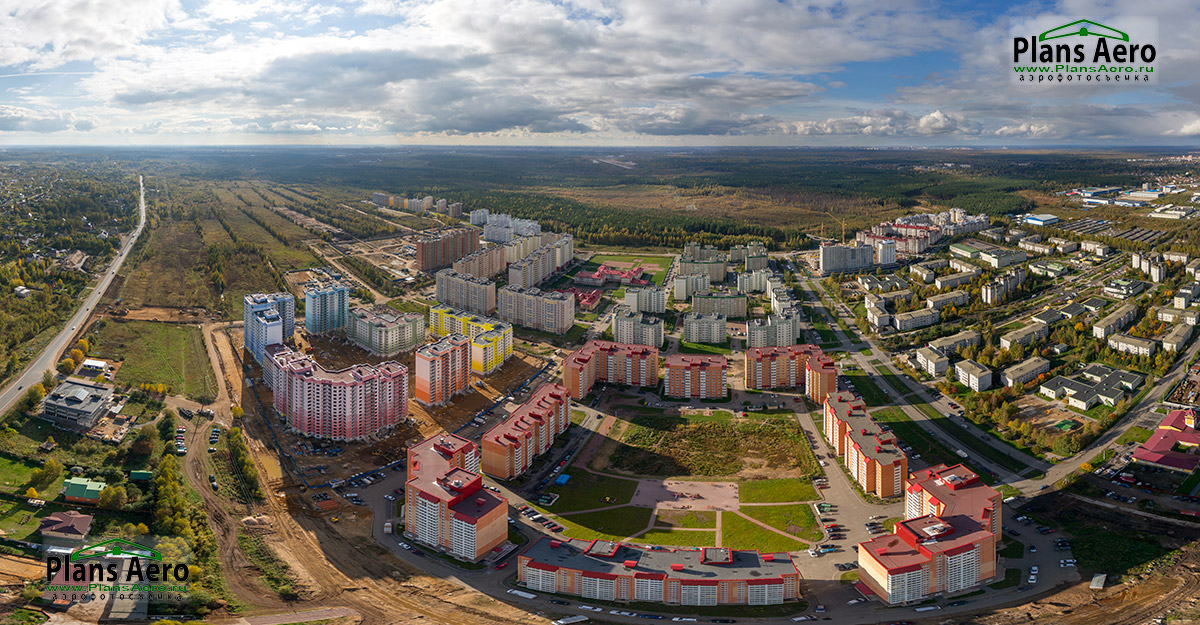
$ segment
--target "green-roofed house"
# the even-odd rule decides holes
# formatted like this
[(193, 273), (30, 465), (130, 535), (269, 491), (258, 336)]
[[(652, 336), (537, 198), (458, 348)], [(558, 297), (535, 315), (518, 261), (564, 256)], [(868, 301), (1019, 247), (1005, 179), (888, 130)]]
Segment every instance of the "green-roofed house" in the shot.
[(153, 475), (153, 471), (141, 470), (136, 471), (131, 471), (129, 475), (129, 481), (148, 481), (152, 479)]
[(66, 479), (63, 486), (63, 491), (64, 500), (72, 503), (97, 504), (101, 491), (108, 485), (103, 482), (93, 481), (87, 478), (77, 476)]

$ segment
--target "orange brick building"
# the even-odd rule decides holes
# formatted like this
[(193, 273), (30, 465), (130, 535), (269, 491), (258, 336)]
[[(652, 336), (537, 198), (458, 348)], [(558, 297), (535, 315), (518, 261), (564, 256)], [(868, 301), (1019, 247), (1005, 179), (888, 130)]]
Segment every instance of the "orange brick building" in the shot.
[(672, 355), (665, 358), (664, 374), (666, 395), (672, 397), (709, 399), (727, 397), (727, 372), (728, 364), (725, 357), (714, 355)]
[(549, 450), (555, 438), (567, 429), (570, 423), (569, 407), (570, 401), (567, 389), (561, 385), (549, 383), (542, 386), (520, 407), (501, 422), (486, 432), (481, 441), (483, 473), (502, 479), (509, 479), (523, 474), (532, 463), (535, 457)]
[(893, 605), (922, 601), (930, 597), (955, 594), (981, 585), (997, 578), (997, 547), (1001, 541), (1001, 498), (999, 492), (981, 482), (978, 475), (961, 465), (949, 467), (939, 465), (911, 474), (906, 489), (906, 520), (896, 524), (894, 533), (859, 544), (859, 566), (862, 589), (878, 596), (886, 603)]
[(649, 346), (594, 340), (568, 355), (564, 361), (563, 381), (573, 399), (580, 399), (588, 393), (596, 382), (637, 386), (656, 386), (658, 382), (658, 348)]
[(479, 459), (476, 446), (471, 442), (453, 434), (436, 435), (409, 448), (407, 455), (409, 477), (405, 491), (405, 536), (460, 559), (476, 562), (507, 540), (508, 505), (505, 498), (482, 488), (482, 476), (478, 473)]
[(761, 390), (802, 387), (811, 401), (819, 405), (830, 392), (837, 391), (837, 369), (833, 359), (825, 355), (819, 347), (807, 344), (775, 347), (759, 347), (746, 349), (745, 385), (747, 389)]
[(426, 405), (441, 405), (450, 400), (453, 396), (468, 390), (469, 376), (471, 365), (470, 341), (466, 336), (459, 334), (451, 334), (434, 343), (419, 347), (415, 354), (415, 378), (414, 399)]
[(560, 540), (541, 538), (518, 556), (518, 581), (532, 591), (564, 594), (605, 601), (643, 601), (691, 606), (736, 605), (776, 605), (799, 597), (799, 573), (788, 553), (764, 553), (717, 548), (648, 550), (620, 543), (606, 541)]
[(828, 395), (824, 404), (824, 416), (823, 423), (824, 435), (851, 475), (866, 492), (881, 497), (899, 496), (903, 491), (903, 483), (907, 476), (907, 456), (898, 448), (895, 434), (890, 430), (884, 430), (870, 418), (861, 399), (848, 392), (835, 392)]

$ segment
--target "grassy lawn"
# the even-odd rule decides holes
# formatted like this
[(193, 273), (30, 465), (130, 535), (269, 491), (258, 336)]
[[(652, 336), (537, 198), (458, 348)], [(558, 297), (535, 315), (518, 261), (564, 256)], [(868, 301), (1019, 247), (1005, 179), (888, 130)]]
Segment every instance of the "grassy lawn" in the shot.
[(1142, 443), (1146, 442), (1152, 435), (1153, 431), (1149, 429), (1135, 426), (1130, 428), (1117, 439), (1116, 444), (1121, 445), (1133, 442)]
[(796, 551), (808, 548), (807, 544), (797, 540), (790, 539), (775, 532), (763, 528), (746, 519), (732, 513), (727, 513), (722, 516), (722, 542), (723, 546), (736, 549), (756, 549), (762, 552)]
[(946, 432), (964, 446), (1013, 472), (1019, 472), (1027, 469), (1028, 465), (1021, 463), (964, 430), (945, 416), (926, 403), (916, 405), (930, 420), (938, 425)]
[(932, 466), (940, 463), (951, 466), (962, 463), (977, 473), (986, 484), (994, 482), (986, 472), (976, 467), (968, 460), (963, 459), (934, 439), (918, 425), (910, 420), (899, 407), (888, 407), (874, 412), (870, 415), (876, 422), (889, 424), (901, 440), (911, 446), (916, 454), (920, 454), (925, 462)]
[(715, 547), (716, 531), (696, 531), (653, 529), (631, 541), (640, 544), (677, 546), (686, 547)]
[(680, 342), (678, 351), (682, 354), (706, 354), (727, 355), (731, 353), (728, 338), (723, 344), (714, 344), (694, 343)]
[(627, 507), (619, 509), (594, 512), (587, 512), (565, 516), (558, 516), (554, 519), (567, 528), (563, 533), (570, 537), (585, 540), (624, 540), (631, 535), (646, 529), (650, 522), (654, 511), (650, 508), (634, 507)]
[(595, 254), (586, 265), (593, 270), (601, 264), (606, 262), (621, 263), (631, 263), (642, 266), (647, 272), (653, 272), (652, 280), (657, 286), (661, 286), (665, 280), (667, 271), (673, 260), (669, 257), (648, 256), (621, 254)]
[(1019, 541), (1006, 539), (1003, 544), (1003, 547), (998, 551), (998, 555), (1010, 559), (1018, 559), (1024, 556), (1025, 549), (1025, 545)]
[(839, 580), (842, 585), (849, 585), (854, 583), (859, 580), (859, 572), (855, 570), (856, 571), (848, 571), (841, 574)]
[(1191, 494), (1200, 484), (1200, 469), (1192, 473), (1180, 486), (1177, 492), (1184, 494)]
[(18, 609), (0, 621), (0, 625), (37, 625), (47, 621), (48, 617), (41, 612), (29, 609)]
[(806, 504), (794, 504), (774, 506), (746, 506), (741, 508), (742, 513), (773, 527), (794, 535), (803, 540), (815, 542), (822, 538), (822, 534), (818, 527), (817, 521), (810, 506)]
[(1017, 586), (1021, 581), (1023, 574), (1022, 568), (1006, 568), (1003, 579), (995, 583), (989, 585), (990, 589), (999, 590)]
[(579, 343), (586, 333), (590, 326), (576, 323), (565, 335), (554, 334), (525, 328), (514, 328), (514, 336), (529, 341), (550, 343), (555, 345), (564, 346), (571, 346)]
[(657, 526), (685, 528), (700, 528), (704, 529), (716, 527), (716, 512), (710, 511), (683, 511), (666, 510), (659, 512), (655, 522)]
[(1101, 522), (1073, 514), (1066, 518), (1061, 517), (1060, 528), (1071, 535), (1073, 557), (1077, 558), (1080, 570), (1088, 574), (1103, 573), (1119, 577), (1169, 552), (1153, 535), (1130, 528), (1112, 528)]
[(593, 474), (581, 469), (570, 470), (571, 479), (565, 486), (551, 486), (547, 492), (559, 494), (559, 499), (548, 509), (556, 513), (569, 512), (629, 503), (637, 487), (637, 481), (621, 479)]
[(878, 385), (862, 370), (851, 372), (842, 372), (853, 383), (857, 393), (869, 407), (887, 405), (893, 403), (890, 397), (880, 389)]
[(427, 319), (428, 317), (430, 306), (424, 303), (416, 301), (397, 298), (387, 302), (388, 306), (400, 312), (408, 312), (420, 314)]
[(742, 482), (739, 486), (739, 498), (742, 503), (783, 503), (803, 501), (810, 501), (818, 499), (817, 492), (810, 481), (792, 478), (754, 480)]
[(893, 389), (897, 393), (914, 403), (917, 399), (907, 385), (895, 374), (887, 370), (883, 370), (880, 374)]
[(572, 423), (576, 424), (580, 424), (586, 417), (586, 413), (580, 410), (570, 410), (570, 419)]
[[(28, 486), (32, 475), (40, 466), (33, 463), (0, 456), (0, 490), (7, 492), (23, 495)], [(46, 489), (47, 498), (53, 498), (50, 493), (50, 489), (39, 488), (39, 493)], [(62, 478), (57, 481), (61, 487)]]
[(121, 322), (110, 320), (98, 324), (98, 340), (94, 343), (93, 352), (98, 357), (123, 361), (117, 372), (115, 382), (137, 386), (143, 383), (165, 384), (172, 394), (183, 394), (193, 398), (214, 398), (217, 392), (216, 381), (200, 330), (194, 326), (135, 321)]
[(895, 524), (903, 520), (901, 517), (891, 517), (883, 520), (883, 525), (887, 533), (894, 533)]

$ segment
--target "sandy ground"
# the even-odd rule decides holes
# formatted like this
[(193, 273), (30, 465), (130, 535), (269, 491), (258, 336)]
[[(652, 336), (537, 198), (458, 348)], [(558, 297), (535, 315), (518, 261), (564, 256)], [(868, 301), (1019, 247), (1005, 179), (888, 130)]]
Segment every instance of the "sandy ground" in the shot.
[(0, 584), (9, 584), (20, 583), (26, 580), (44, 576), (46, 571), (44, 563), (34, 559), (8, 555), (0, 555)]
[(667, 510), (735, 510), (739, 509), (738, 486), (736, 482), (698, 482), (688, 481), (641, 479), (631, 502), (633, 506), (652, 507)]

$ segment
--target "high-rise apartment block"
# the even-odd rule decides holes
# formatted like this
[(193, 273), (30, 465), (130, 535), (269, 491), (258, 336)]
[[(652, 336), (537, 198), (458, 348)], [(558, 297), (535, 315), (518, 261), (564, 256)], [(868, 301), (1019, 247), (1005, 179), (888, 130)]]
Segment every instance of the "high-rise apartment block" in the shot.
[(452, 267), (455, 272), (464, 275), (487, 279), (505, 272), (508, 266), (506, 246), (493, 245), (468, 255), (454, 262)]
[(677, 301), (686, 301), (694, 295), (700, 293), (707, 293), (711, 287), (711, 282), (709, 276), (705, 273), (695, 273), (691, 274), (681, 274), (677, 275), (674, 281), (674, 296)]
[(580, 399), (587, 395), (596, 382), (647, 387), (657, 386), (658, 380), (658, 349), (654, 347), (616, 343), (607, 341), (590, 341), (582, 347), (568, 355), (564, 360), (563, 380), (573, 399)]
[(443, 305), (430, 309), (429, 329), (436, 336), (446, 336), (454, 334), (463, 334), (470, 340), (470, 369), (478, 375), (488, 375), (503, 365), (512, 354), (513, 346), (512, 324), (495, 319), (482, 317), (460, 309), (453, 309)]
[(793, 345), (802, 334), (801, 321), (801, 315), (799, 311), (794, 309), (785, 311), (779, 314), (772, 314), (766, 319), (755, 319), (747, 322), (746, 339), (748, 347), (762, 347), (785, 346)]
[(702, 259), (686, 256), (680, 256), (679, 263), (678, 275), (701, 274), (707, 275), (711, 283), (716, 284), (723, 283), (727, 275), (728, 265), (724, 258), (718, 256), (711, 259)]
[(454, 396), (469, 390), (470, 352), (470, 339), (460, 334), (451, 334), (432, 344), (425, 345), (415, 351), (415, 386), (414, 399), (426, 405), (441, 405), (446, 403)]
[(538, 388), (526, 402), (501, 422), (487, 431), (481, 441), (483, 472), (498, 479), (510, 479), (524, 474), (531, 466), (535, 458), (550, 449), (556, 437), (566, 431), (570, 424), (570, 400), (568, 390), (561, 385), (549, 383)]
[(664, 337), (664, 325), (662, 319), (646, 316), (639, 312), (635, 312), (624, 306), (616, 306), (612, 314), (611, 329), (614, 340), (619, 343), (639, 344), (660, 347)]
[(330, 371), (314, 362), (309, 356), (293, 351), (280, 343), (266, 347), (263, 365), (263, 380), (272, 391), (274, 408), (283, 416), (290, 430), (305, 436), (342, 441), (359, 440), (378, 433), (389, 431), (408, 418), (408, 370), (404, 365), (391, 361), (373, 365), (359, 364), (339, 371)]
[(444, 269), (436, 272), (436, 298), (442, 304), (480, 314), (488, 315), (494, 313), (497, 305), (496, 286), (495, 282), (486, 279), (458, 273), (452, 269)]
[(305, 284), (305, 329), (311, 334), (321, 334), (332, 331), (345, 328), (348, 322), (350, 289), (345, 285), (339, 282), (313, 282)]
[(714, 355), (678, 355), (667, 356), (664, 368), (665, 394), (671, 397), (709, 399), (724, 398), (727, 394), (727, 372), (728, 364), (725, 357)]
[(565, 334), (574, 325), (575, 299), (573, 295), (556, 291), (544, 292), (536, 288), (523, 289), (514, 285), (509, 285), (500, 289), (498, 295), (497, 315), (501, 320), (517, 325), (555, 334)]
[(404, 536), (462, 560), (478, 562), (508, 539), (508, 502), (504, 497), (484, 489), (479, 471), (479, 453), (473, 442), (449, 433), (434, 436), (408, 448), (407, 463), (409, 479), (406, 484), (404, 514), (405, 525)]
[(524, 288), (535, 286), (550, 277), (554, 272), (568, 264), (573, 258), (574, 252), (572, 235), (564, 234), (552, 243), (541, 246), (519, 261), (508, 266), (508, 284), (515, 285)]
[(692, 343), (718, 344), (723, 343), (728, 339), (727, 324), (727, 318), (720, 314), (708, 314), (686, 313), (682, 319), (682, 341)]
[(248, 294), (244, 296), (244, 344), (246, 349), (256, 361), (262, 364), (264, 348), (268, 345), (279, 343), (289, 340), (294, 336), (295, 308), (294, 297), (289, 293), (280, 292), (271, 294)]
[(899, 447), (893, 430), (880, 427), (868, 414), (863, 400), (846, 391), (828, 393), (823, 406), (824, 414), (822, 423), (825, 437), (852, 477), (866, 493), (881, 497), (899, 496), (903, 491), (903, 483), (907, 475), (907, 457)]
[(751, 348), (746, 350), (745, 375), (745, 385), (746, 389), (763, 390), (778, 388), (804, 388), (808, 398), (816, 404), (821, 404), (827, 395), (837, 390), (837, 369), (835, 363), (817, 346), (803, 344), (783, 347)]
[(858, 557), (860, 580), (886, 604), (895, 605), (923, 602), (933, 597), (958, 594), (998, 578), (997, 548), (1002, 538), (1002, 510), (1000, 493), (980, 481), (979, 476), (960, 464), (952, 467), (937, 465), (914, 473), (908, 478), (905, 490), (905, 520), (895, 524), (894, 532), (859, 544)]
[(631, 287), (626, 289), (624, 305), (636, 312), (659, 314), (664, 314), (666, 307), (666, 289), (646, 287)]
[(417, 313), (401, 313), (384, 305), (373, 307), (358, 307), (350, 311), (346, 334), (356, 345), (377, 356), (389, 357), (399, 353), (411, 351), (423, 343), (425, 336), (425, 317)]
[(456, 228), (441, 231), (417, 240), (414, 245), (416, 249), (415, 257), (417, 270), (429, 272), (452, 265), (456, 261), (479, 250), (480, 246), (478, 230), (471, 228)]
[(692, 311), (701, 314), (722, 314), (729, 318), (745, 318), (747, 314), (747, 308), (748, 300), (745, 294), (725, 292), (702, 294), (697, 293), (692, 296)]
[(819, 249), (819, 270), (822, 277), (838, 273), (858, 272), (873, 266), (875, 254), (872, 246), (857, 243), (853, 245), (831, 244), (824, 244)]

